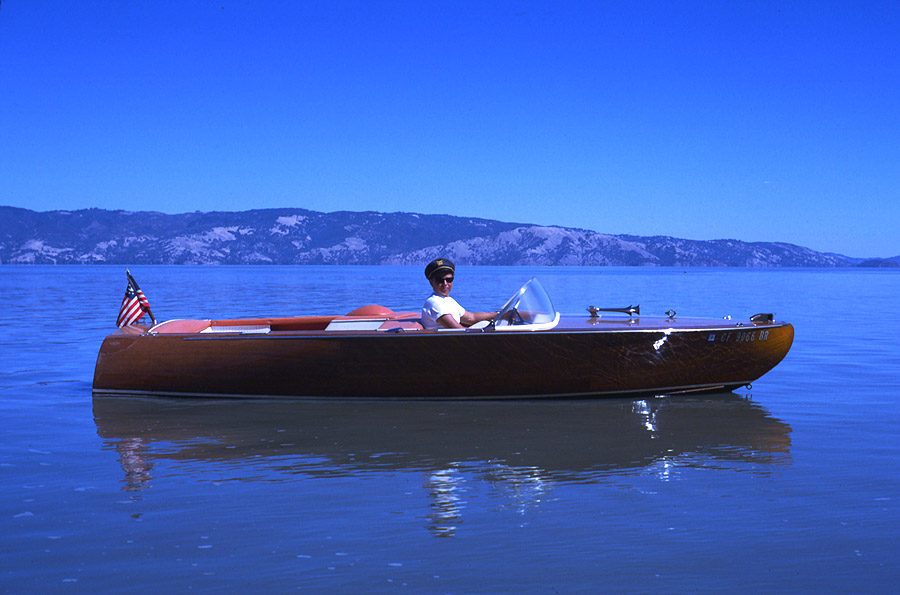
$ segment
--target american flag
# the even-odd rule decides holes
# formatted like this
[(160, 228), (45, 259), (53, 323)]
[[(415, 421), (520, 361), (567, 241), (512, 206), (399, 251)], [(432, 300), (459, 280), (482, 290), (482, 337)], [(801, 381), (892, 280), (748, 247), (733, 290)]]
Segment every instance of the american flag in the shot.
[(136, 323), (145, 313), (150, 314), (151, 320), (155, 320), (150, 310), (148, 301), (129, 271), (126, 268), (126, 273), (128, 281), (125, 294), (116, 323), (119, 328)]

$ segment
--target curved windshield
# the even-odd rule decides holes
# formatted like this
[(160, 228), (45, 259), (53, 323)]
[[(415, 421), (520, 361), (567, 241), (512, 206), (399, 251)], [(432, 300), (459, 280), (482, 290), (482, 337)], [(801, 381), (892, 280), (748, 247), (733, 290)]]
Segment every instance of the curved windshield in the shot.
[(524, 325), (542, 325), (555, 324), (558, 319), (558, 315), (548, 295), (536, 278), (532, 278), (515, 293), (506, 303), (494, 319), (496, 327)]

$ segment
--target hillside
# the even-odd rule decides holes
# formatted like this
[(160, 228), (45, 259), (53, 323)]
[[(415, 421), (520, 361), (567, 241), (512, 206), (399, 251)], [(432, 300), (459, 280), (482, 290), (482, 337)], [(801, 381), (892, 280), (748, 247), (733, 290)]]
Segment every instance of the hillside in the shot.
[(437, 256), (446, 256), (463, 265), (636, 265), (644, 266), (815, 267), (853, 266), (861, 260), (834, 254), (825, 254), (787, 243), (747, 242), (731, 239), (700, 241), (661, 236), (610, 235), (588, 230), (441, 215), (368, 212), (320, 212), (292, 208), (223, 212), (171, 214), (96, 209), (41, 212), (0, 206), (0, 264), (421, 264)]

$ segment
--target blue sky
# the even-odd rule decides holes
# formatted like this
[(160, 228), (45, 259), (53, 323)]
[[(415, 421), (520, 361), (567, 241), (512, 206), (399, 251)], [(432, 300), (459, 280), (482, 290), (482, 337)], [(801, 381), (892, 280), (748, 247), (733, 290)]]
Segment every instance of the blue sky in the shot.
[(585, 228), (607, 233), (786, 242), (854, 256), (900, 255), (900, 1), (838, 2), (358, 2), (125, 0), (102, 2), (3, 0), (0, 6), (0, 204), (42, 210), (99, 208), (175, 212), (284, 207), (436, 213)]

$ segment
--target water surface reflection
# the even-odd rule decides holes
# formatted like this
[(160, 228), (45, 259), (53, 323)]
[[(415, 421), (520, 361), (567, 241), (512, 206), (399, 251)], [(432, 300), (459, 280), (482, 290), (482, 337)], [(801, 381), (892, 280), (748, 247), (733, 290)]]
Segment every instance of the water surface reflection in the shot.
[(790, 427), (752, 401), (731, 392), (702, 397), (515, 402), (255, 401), (189, 400), (94, 397), (94, 420), (105, 447), (116, 450), (123, 473), (122, 490), (139, 492), (155, 484), (154, 466), (166, 461), (166, 477), (182, 472), (204, 480), (214, 475), (218, 481), (285, 481), (295, 478), (357, 476), (380, 473), (412, 472), (422, 474), (422, 488), (430, 497), (429, 529), (437, 536), (452, 536), (466, 509), (466, 494), (471, 482), (486, 482), (513, 506), (523, 509), (539, 504), (558, 484), (614, 481), (624, 473), (651, 473), (665, 481), (673, 470), (687, 466), (714, 466), (768, 474), (773, 466), (790, 462)]

